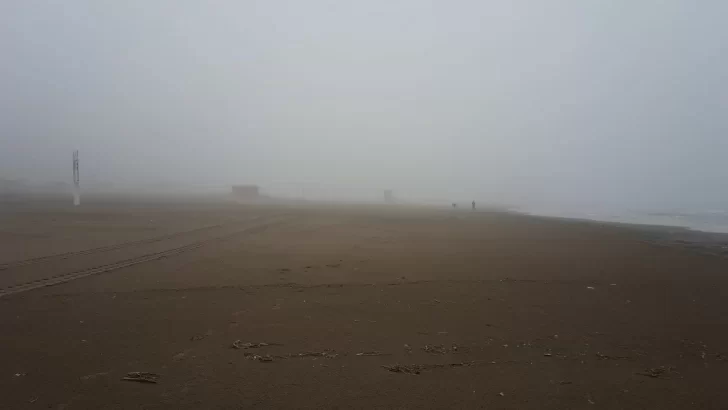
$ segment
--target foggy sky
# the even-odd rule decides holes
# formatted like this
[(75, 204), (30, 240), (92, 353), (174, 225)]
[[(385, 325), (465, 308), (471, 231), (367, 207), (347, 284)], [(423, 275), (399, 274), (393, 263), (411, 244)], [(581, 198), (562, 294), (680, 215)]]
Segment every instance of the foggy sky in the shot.
[(417, 197), (521, 203), (549, 202), (661, 207), (728, 207), (728, 27), (724, 24), (728, 3), (721, 1), (548, 0), (456, 1), (393, 0), (381, 1), (185, 1), (5, 0), (0, 5), (0, 178), (71, 181), (71, 151), (80, 149), (82, 185), (105, 182), (127, 185), (177, 182), (197, 186), (223, 186), (234, 183), (256, 183), (269, 187), (305, 186), (360, 193), (378, 192), (386, 188)]

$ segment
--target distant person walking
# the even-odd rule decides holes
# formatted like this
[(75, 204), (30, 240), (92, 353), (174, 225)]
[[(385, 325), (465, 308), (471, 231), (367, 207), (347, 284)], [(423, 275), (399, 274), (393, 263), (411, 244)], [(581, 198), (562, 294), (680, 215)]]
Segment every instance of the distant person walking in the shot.
[(474, 212), (476, 205), (476, 203), (473, 199), (472, 204), (472, 209)]

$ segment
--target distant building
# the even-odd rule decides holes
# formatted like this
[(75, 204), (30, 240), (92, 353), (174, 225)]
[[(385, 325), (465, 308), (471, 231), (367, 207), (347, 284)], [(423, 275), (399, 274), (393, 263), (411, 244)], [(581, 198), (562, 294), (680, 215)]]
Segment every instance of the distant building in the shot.
[(395, 201), (392, 190), (385, 190), (384, 193), (384, 199), (385, 203), (390, 204), (396, 203), (395, 202)]
[(255, 185), (236, 185), (232, 187), (232, 195), (234, 199), (239, 200), (247, 201), (259, 199), (260, 197), (259, 187)]

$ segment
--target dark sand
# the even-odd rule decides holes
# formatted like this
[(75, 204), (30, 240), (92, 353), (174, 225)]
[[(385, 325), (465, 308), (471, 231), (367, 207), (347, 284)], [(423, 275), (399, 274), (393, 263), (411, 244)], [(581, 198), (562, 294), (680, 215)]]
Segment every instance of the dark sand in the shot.
[[(135, 408), (366, 408), (643, 409), (728, 408), (728, 299), (728, 259), (681, 246), (658, 244), (656, 231), (496, 213), (376, 207), (269, 208), (220, 204), (130, 206), (108, 204), (72, 209), (47, 207), (0, 211), (0, 408), (58, 409)], [(121, 380), (134, 370), (159, 374), (157, 384)], [(234, 341), (274, 345), (233, 349)]]

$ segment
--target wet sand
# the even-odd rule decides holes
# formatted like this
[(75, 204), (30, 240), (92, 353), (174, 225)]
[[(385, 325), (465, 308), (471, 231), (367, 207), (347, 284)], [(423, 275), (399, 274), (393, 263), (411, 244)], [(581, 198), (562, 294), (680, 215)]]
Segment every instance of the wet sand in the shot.
[[(602, 224), (495, 213), (378, 206), (266, 207), (208, 203), (204, 204), (90, 205), (77, 209), (48, 207), (0, 212), (0, 407), (5, 408), (479, 408), (527, 409), (602, 408), (728, 408), (724, 377), (728, 367), (728, 303), (724, 296), (728, 283), (728, 259), (657, 241), (655, 232)], [(133, 371), (157, 373), (157, 383), (140, 383), (121, 379)]]

